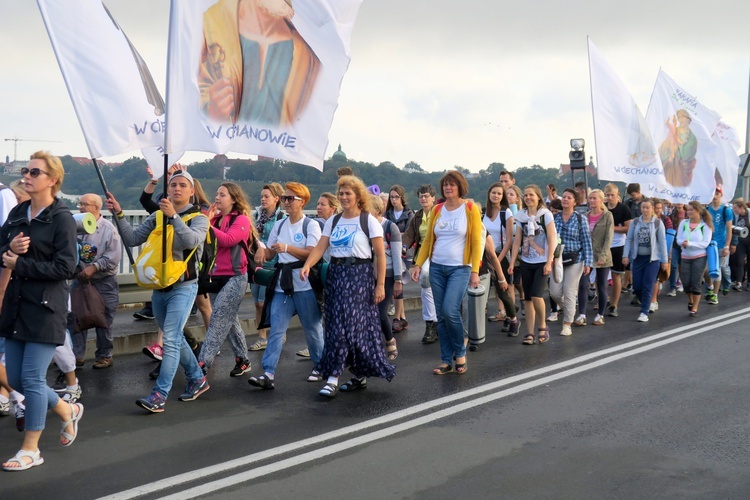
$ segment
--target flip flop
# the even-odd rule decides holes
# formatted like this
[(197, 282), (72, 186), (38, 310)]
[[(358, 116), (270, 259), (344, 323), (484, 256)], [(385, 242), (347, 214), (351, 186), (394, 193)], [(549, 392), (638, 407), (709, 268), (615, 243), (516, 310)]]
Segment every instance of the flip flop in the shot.
[[(3, 466), (3, 469), (7, 471), (21, 471), (26, 470), (44, 463), (44, 459), (40, 456), (40, 449), (35, 452), (19, 450), (16, 455), (8, 460), (7, 463), (15, 463), (19, 464), (19, 467), (15, 467)], [(32, 462), (25, 462), (23, 458), (29, 458)]]
[[(67, 444), (61, 442), (62, 447), (68, 447), (76, 440), (78, 433), (78, 424), (83, 415), (84, 409), (83, 405), (79, 403), (71, 404), (70, 403), (72, 415), (70, 420), (63, 422), (60, 435), (62, 439), (68, 440)], [(64, 430), (72, 423), (73, 425), (73, 436)]]

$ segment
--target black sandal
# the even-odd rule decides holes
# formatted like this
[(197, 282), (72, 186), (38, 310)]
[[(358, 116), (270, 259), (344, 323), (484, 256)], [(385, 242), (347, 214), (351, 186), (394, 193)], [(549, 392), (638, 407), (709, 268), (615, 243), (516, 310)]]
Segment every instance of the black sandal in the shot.
[(340, 390), (343, 392), (352, 392), (358, 390), (362, 390), (367, 388), (367, 383), (366, 378), (359, 379), (355, 377), (350, 380), (350, 381), (345, 383), (341, 385)]
[(527, 333), (524, 337), (522, 341), (522, 344), (527, 345), (533, 345), (535, 342), (535, 337), (532, 333)]
[(337, 384), (330, 383), (326, 383), (324, 387), (319, 391), (319, 395), (325, 397), (330, 398), (334, 398), (337, 393), (339, 389)]
[(398, 356), (398, 351), (396, 342), (395, 338), (385, 343), (386, 347), (386, 352), (388, 360), (395, 360)]
[(434, 369), (433, 372), (434, 375), (444, 375), (452, 372), (453, 370), (453, 366), (449, 364), (444, 366), (439, 366)]

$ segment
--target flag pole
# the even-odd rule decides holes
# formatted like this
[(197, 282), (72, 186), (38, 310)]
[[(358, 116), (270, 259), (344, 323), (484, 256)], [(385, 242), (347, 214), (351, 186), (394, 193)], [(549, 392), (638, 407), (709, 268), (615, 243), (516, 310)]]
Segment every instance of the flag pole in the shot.
[[(745, 148), (745, 155), (750, 154), (750, 74), (749, 72), (748, 89), (748, 94), (746, 131)], [(743, 199), (747, 202), (750, 195), (750, 177), (744, 177), (743, 182)]]
[[(164, 276), (166, 269), (164, 269), (167, 261), (167, 222), (166, 217), (162, 216), (162, 264), (162, 276)], [(168, 185), (169, 181), (168, 176), (168, 154), (164, 153), (163, 172), (163, 177), (164, 181), (163, 186), (163, 198), (167, 198)]]
[(592, 120), (594, 140), (594, 144), (596, 149), (596, 159), (597, 171), (596, 173), (599, 184), (601, 183), (601, 179), (599, 176), (598, 170), (600, 163), (598, 157), (598, 152), (596, 133), (596, 120), (594, 110), (594, 104), (593, 87), (591, 67), (590, 44), (591, 46), (590, 38), (587, 34), (587, 49), (589, 72), (590, 94), (591, 100)]
[[(96, 158), (92, 158), (93, 164), (102, 187), (105, 194), (105, 199), (107, 198), (109, 192), (102, 172), (100, 167), (97, 162)], [(126, 245), (123, 245), (130, 264), (132, 266), (134, 262), (132, 251), (130, 247)], [(122, 241), (122, 232), (118, 224), (115, 223), (114, 226), (116, 227)], [(111, 211), (113, 217), (117, 217), (113, 210)]]

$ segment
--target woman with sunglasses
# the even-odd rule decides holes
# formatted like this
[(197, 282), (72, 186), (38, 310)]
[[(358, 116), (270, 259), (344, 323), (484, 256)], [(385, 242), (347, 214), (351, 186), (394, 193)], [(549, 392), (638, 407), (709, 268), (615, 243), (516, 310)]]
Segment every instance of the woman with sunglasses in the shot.
[[(277, 183), (271, 183), (263, 186), (260, 198), (260, 205), (254, 213), (254, 219), (256, 230), (262, 246), (266, 245), (275, 223), (285, 217), (280, 199), (284, 192), (282, 186)], [(259, 327), (263, 311), (265, 292), (265, 287), (252, 283), (251, 291), (255, 305), (255, 322), (258, 327), (259, 339), (249, 347), (249, 351), (258, 351), (266, 349), (268, 329)], [(261, 253), (257, 251), (254, 266), (262, 266), (267, 269), (273, 269), (277, 259), (276, 257), (265, 261), (261, 259)]]
[[(271, 231), (266, 248), (257, 250), (262, 258), (270, 260), (278, 256), (275, 272), (267, 288), (261, 326), (270, 325), (267, 346), (262, 358), (263, 375), (249, 378), (248, 384), (263, 389), (275, 389), (275, 375), (289, 323), (294, 314), (298, 315), (304, 332), (310, 356), (315, 367), (319, 363), (323, 347), (323, 335), (322, 316), (315, 293), (309, 280), (303, 281), (300, 277), (300, 271), (311, 251), (317, 245), (321, 235), (320, 225), (315, 221), (306, 217), (302, 210), (310, 198), (310, 193), (307, 187), (297, 182), (289, 182), (281, 199), (288, 217), (276, 223)], [(322, 381), (322, 374), (314, 369), (307, 379), (308, 383)]]
[(67, 280), (73, 278), (77, 261), (76, 226), (69, 209), (55, 195), (60, 190), (64, 175), (64, 170), (60, 159), (42, 151), (32, 154), (28, 167), (23, 167), (24, 186), (31, 199), (16, 206), (10, 213), (0, 233), (0, 251), (4, 267), (12, 271), (0, 317), (0, 335), (6, 339), (7, 373), (10, 385), (25, 395), (26, 416), (24, 438), (19, 453), (2, 464), (5, 470), (14, 471), (26, 470), (43, 463), (38, 444), (45, 425), (46, 412), (51, 409), (62, 421), (60, 444), (66, 447), (72, 445), (78, 434), (78, 425), (84, 409), (80, 403), (71, 404), (62, 400), (46, 383), (46, 373), (57, 346), (65, 342), (68, 295)]
[(214, 204), (209, 209), (207, 214), (213, 228), (217, 249), (213, 268), (210, 272), (211, 280), (207, 291), (213, 305), (205, 340), (198, 358), (202, 368), (210, 368), (224, 341), (230, 337), (236, 363), (230, 373), (230, 377), (238, 377), (251, 370), (251, 366), (247, 356), (247, 348), (245, 336), (239, 321), (238, 311), (245, 294), (248, 278), (247, 271), (248, 261), (245, 247), (252, 233), (252, 224), (249, 218), (250, 208), (243, 191), (240, 186), (232, 182), (223, 182), (217, 190)]

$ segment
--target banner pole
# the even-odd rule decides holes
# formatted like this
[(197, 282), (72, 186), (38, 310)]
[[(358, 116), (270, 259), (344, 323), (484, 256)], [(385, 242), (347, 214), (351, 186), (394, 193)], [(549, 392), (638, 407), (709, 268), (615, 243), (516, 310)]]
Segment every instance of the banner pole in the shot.
[[(162, 217), (162, 276), (164, 276), (166, 271), (165, 266), (166, 261), (167, 263), (167, 253), (166, 255), (167, 247), (167, 222), (166, 217)], [(169, 181), (168, 176), (168, 154), (164, 154), (163, 171), (163, 177), (164, 181), (163, 186), (163, 197), (167, 198), (168, 185)]]
[[(107, 197), (109, 192), (102, 172), (100, 167), (97, 162), (96, 158), (92, 158), (93, 164), (102, 187), (105, 195), (105, 200)], [(127, 245), (123, 245), (131, 267), (134, 263), (134, 260), (131, 248)], [(115, 222), (115, 226), (122, 241), (122, 232), (118, 224)], [(116, 217), (116, 214), (112, 211), (112, 217)]]

